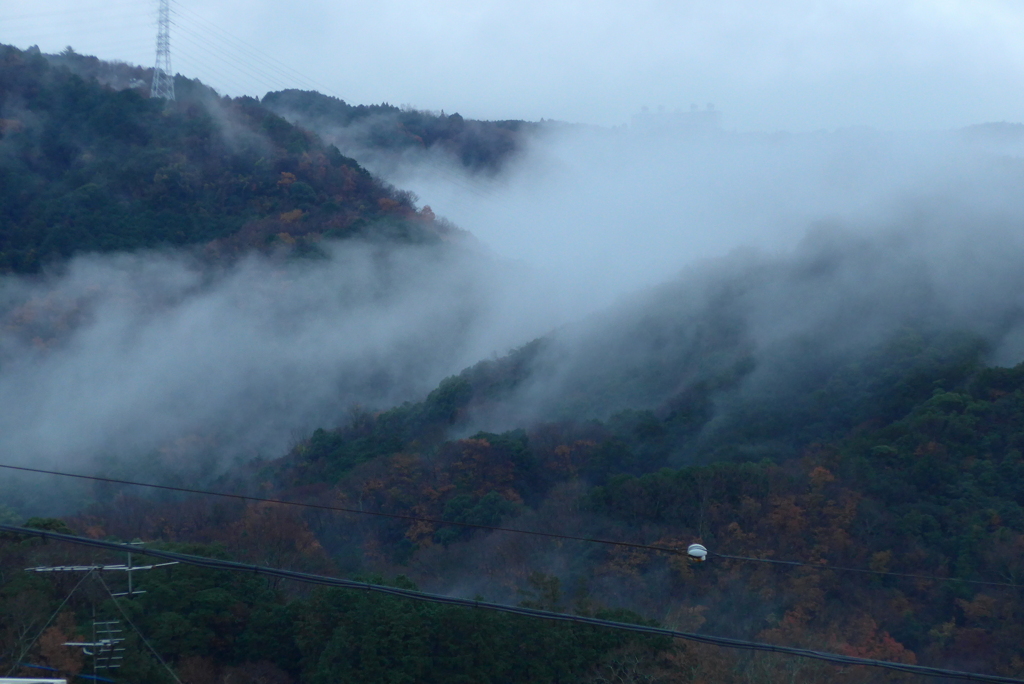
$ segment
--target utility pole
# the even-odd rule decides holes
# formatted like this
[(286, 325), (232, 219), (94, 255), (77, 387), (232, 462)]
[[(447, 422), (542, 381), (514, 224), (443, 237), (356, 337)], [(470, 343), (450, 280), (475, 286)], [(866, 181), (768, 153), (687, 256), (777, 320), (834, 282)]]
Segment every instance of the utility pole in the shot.
[(51, 566), (26, 568), (26, 572), (47, 573), (74, 572), (100, 572), (119, 571), (126, 572), (128, 576), (129, 591), (112, 595), (116, 597), (137, 595), (147, 592), (133, 588), (132, 573), (140, 571), (144, 571), (177, 564), (177, 562), (172, 562), (140, 566), (132, 565), (131, 554), (127, 564), (68, 566)]
[(169, 0), (159, 0), (158, 30), (157, 37), (156, 58), (151, 87), (151, 97), (159, 97), (170, 101), (175, 100), (173, 72), (171, 68), (169, 32), (170, 21), (169, 16)]
[[(93, 657), (93, 677), (101, 670), (108, 672), (120, 668), (123, 660), (125, 650), (122, 644), (125, 640), (120, 621), (115, 620), (97, 621), (94, 606), (92, 625), (92, 640), (84, 642), (64, 642), (63, 646), (80, 647), (86, 655)], [(26, 572), (45, 573), (88, 572), (126, 572), (128, 581), (128, 591), (115, 594), (106, 589), (116, 604), (117, 597), (130, 597), (147, 592), (134, 588), (133, 573), (178, 564), (173, 562), (145, 565), (134, 565), (131, 552), (128, 552), (127, 564), (88, 565), (78, 566), (46, 566), (26, 568)], [(133, 541), (132, 545), (142, 545), (142, 541)]]

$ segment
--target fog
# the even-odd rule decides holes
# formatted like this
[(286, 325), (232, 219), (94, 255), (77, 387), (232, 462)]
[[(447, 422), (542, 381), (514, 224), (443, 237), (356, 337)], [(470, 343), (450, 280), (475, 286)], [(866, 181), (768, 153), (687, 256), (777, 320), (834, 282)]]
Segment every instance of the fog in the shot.
[[(894, 343), (911, 349), (937, 343), (932, 355), (957, 343), (982, 345), (982, 361), (1008, 367), (1024, 361), (1024, 237), (1018, 227), (992, 217), (980, 226), (976, 215), (958, 215), (952, 206), (937, 202), (930, 212), (906, 217), (906, 223), (864, 232), (831, 224), (811, 230), (793, 250), (782, 255), (744, 249), (689, 270), (684, 276), (643, 291), (574, 324), (558, 329), (530, 360), (528, 376), (511, 396), (476, 410), (463, 432), (496, 431), (558, 419), (605, 419), (625, 409), (655, 409), (663, 418), (678, 410), (712, 411), (702, 438), (713, 438), (718, 429), (739, 426), (744, 416), (776, 414), (798, 424), (807, 410), (841, 413), (869, 375), (842, 375), (862, 363), (871, 375), (893, 360), (871, 356)], [(700, 404), (710, 397), (711, 407)]]
[(496, 177), (467, 173), (437, 155), (402, 166), (376, 164), (396, 185), (413, 190), (436, 211), (465, 227), (500, 254), (534, 264), (561, 278), (564, 290), (582, 309), (593, 310), (614, 301), (617, 296), (673, 278), (688, 265), (742, 248), (781, 254), (794, 248), (811, 227), (825, 222), (864, 232), (905, 223), (943, 203), (963, 216), (967, 224), (1021, 218), (1015, 199), (1020, 188), (1024, 127), (1008, 125), (949, 132), (892, 133), (860, 128), (810, 134), (744, 134), (670, 127), (676, 117), (666, 112), (649, 117), (666, 125), (609, 129), (551, 125), (544, 134), (529, 140), (527, 151)]
[(652, 408), (747, 361), (757, 368), (734, 393), (719, 395), (716, 409), (723, 417), (754, 396), (791, 399), (843, 364), (851, 362), (910, 327), (924, 333), (964, 332), (987, 342), (989, 362), (1011, 366), (1024, 360), (1024, 235), (1022, 126), (994, 124), (943, 132), (891, 133), (862, 128), (807, 134), (740, 134), (677, 124), (689, 116), (662, 112), (617, 129), (551, 125), (498, 177), (467, 173), (438, 156), (391, 168), (394, 181), (414, 190), (437, 211), (468, 227), (501, 254), (529, 262), (550, 273), (576, 314), (576, 322), (559, 329), (532, 363), (532, 376), (513, 398), (478, 413), (467, 429), (501, 430), (560, 417), (603, 418), (625, 408)]
[[(806, 371), (791, 360), (797, 343), (825, 358), (835, 350), (865, 349), (910, 322), (968, 330), (990, 339), (993, 362), (1012, 364), (1024, 358), (1021, 189), (1024, 178), (1019, 130), (1011, 126), (946, 133), (894, 134), (861, 129), (799, 136), (550, 126), (497, 176), (467, 173), (442, 155), (418, 154), (390, 164), (387, 180), (418, 192), (422, 202), (474, 234), (475, 239), (429, 246), (325, 242), (325, 260), (256, 256), (216, 269), (176, 252), (84, 256), (37, 278), (4, 277), (0, 286), (0, 447), (7, 462), (87, 468), (97, 459), (166, 471), (203, 470), (211, 474), (238, 460), (278, 457), (315, 427), (340, 425), (356, 404), (374, 410), (422, 398), (438, 381), (483, 358), (493, 357), (553, 330), (554, 342), (537, 362), (535, 377), (501, 415), (479, 416), (480, 426), (509, 427), (554, 415), (567, 406), (598, 417), (618, 408), (648, 406), (685, 389), (686, 384), (753, 351), (760, 364), (746, 387), (767, 386)], [(635, 378), (620, 396), (595, 398), (611, 376)]]
[[(550, 328), (554, 309), (530, 292), (533, 280), (523, 267), (504, 263), (472, 245), (396, 246), (326, 243), (330, 259), (316, 260), (255, 256), (216, 270), (178, 252), (78, 257), (64, 270), (35, 279), (7, 277), (0, 284), (0, 319), (5, 331), (0, 348), (0, 446), (8, 463), (86, 466), (94, 460), (146, 463), (147, 468), (171, 470), (216, 469), (236, 459), (281, 456), (290, 444), (317, 427), (341, 424), (353, 406), (377, 410), (423, 395), (445, 376), (484, 356), (499, 353)], [(528, 311), (510, 293), (515, 289), (532, 304)]]
[[(1024, 8), (1009, 0), (951, 0), (892, 3), (879, 0), (785, 0), (768, 4), (749, 0), (706, 2), (538, 0), (455, 0), (441, 4), (424, 0), (389, 0), (360, 4), (323, 2), (283, 3), (267, 0), (175, 0), (171, 42), (174, 67), (230, 96), (258, 94), (287, 87), (315, 88), (355, 103), (410, 103), (420, 108), (454, 110), (471, 119), (547, 118), (612, 125), (624, 123), (639, 106), (688, 107), (691, 102), (714, 102), (727, 112), (727, 125), (746, 130), (811, 130), (861, 124), (897, 128), (943, 128), (1019, 116), (1024, 100), (1017, 84), (1024, 73)], [(37, 43), (44, 52), (57, 52), (70, 44), (80, 52), (147, 65), (154, 63), (154, 4), (87, 0), (38, 0), (29, 11), (14, 1), (0, 5), (0, 40), (24, 48)]]

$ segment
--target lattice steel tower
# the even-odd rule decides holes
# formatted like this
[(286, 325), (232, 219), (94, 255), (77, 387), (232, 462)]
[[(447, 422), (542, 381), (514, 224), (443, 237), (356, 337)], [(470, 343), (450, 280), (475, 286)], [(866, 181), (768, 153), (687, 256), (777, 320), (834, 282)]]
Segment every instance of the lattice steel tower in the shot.
[(174, 101), (174, 79), (171, 67), (169, 33), (169, 0), (160, 0), (159, 10), (156, 55), (156, 60), (151, 87), (151, 97), (159, 97)]

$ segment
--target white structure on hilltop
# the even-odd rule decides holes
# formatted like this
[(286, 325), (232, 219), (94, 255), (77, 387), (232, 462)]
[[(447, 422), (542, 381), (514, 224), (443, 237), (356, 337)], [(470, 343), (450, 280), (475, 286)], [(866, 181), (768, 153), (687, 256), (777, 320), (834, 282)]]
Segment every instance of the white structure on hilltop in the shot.
[(682, 134), (705, 133), (719, 130), (721, 122), (721, 112), (715, 108), (713, 104), (708, 103), (705, 109), (700, 109), (697, 104), (692, 104), (689, 111), (677, 109), (670, 112), (661, 107), (654, 111), (650, 111), (647, 107), (643, 107), (640, 112), (632, 117), (631, 129), (638, 133), (659, 135), (670, 134)]

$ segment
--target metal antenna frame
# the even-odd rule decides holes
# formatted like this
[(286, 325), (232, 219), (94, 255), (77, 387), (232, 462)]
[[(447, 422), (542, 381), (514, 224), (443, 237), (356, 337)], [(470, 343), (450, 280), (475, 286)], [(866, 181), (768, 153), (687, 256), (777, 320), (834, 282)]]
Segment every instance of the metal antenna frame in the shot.
[[(94, 608), (92, 627), (92, 642), (64, 642), (64, 646), (80, 647), (93, 661), (93, 674), (96, 675), (98, 670), (110, 671), (120, 667), (124, 657), (124, 648), (122, 644), (125, 640), (120, 620), (96, 621)], [(130, 597), (147, 592), (133, 588), (133, 573), (176, 564), (177, 562), (163, 563), (139, 566), (133, 564), (132, 553), (128, 552), (127, 564), (113, 565), (62, 566), (47, 566), (26, 568), (27, 572), (45, 573), (50, 572), (87, 572), (86, 577), (94, 572), (117, 571), (126, 572), (128, 581), (128, 592), (111, 593), (105, 582), (100, 581), (116, 603), (116, 597)], [(142, 541), (133, 541), (130, 545), (142, 545)]]
[(120, 620), (96, 621), (94, 616), (92, 626), (92, 642), (63, 642), (64, 646), (81, 647), (85, 655), (92, 657), (94, 677), (101, 670), (108, 672), (111, 670), (120, 668), (123, 661), (125, 648), (122, 644), (125, 640)]
[(163, 98), (169, 101), (175, 100), (174, 83), (174, 78), (171, 66), (169, 33), (170, 19), (169, 0), (160, 0), (158, 19), (158, 26), (156, 50), (156, 58), (151, 87), (151, 97)]

